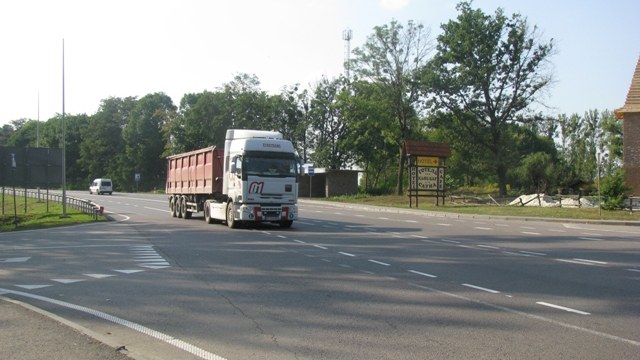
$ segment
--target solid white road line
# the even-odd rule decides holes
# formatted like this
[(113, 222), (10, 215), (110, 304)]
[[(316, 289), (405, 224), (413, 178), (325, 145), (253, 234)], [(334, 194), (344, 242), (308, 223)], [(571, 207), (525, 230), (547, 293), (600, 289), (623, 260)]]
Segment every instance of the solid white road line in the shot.
[(54, 304), (70, 309), (86, 313), (122, 326), (126, 327), (157, 339), (203, 359), (212, 360), (224, 360), (224, 358), (214, 354), (166, 334), (160, 332), (146, 327), (137, 323), (120, 318), (94, 309), (54, 299), (33, 294), (5, 289), (0, 289), (0, 293), (17, 295)]

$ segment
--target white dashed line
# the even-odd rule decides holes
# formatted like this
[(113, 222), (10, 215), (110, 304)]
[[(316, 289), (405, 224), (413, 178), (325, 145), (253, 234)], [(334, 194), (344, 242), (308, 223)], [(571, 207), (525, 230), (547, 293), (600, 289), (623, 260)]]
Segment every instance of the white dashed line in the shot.
[(444, 239), (439, 239), (443, 242), (455, 244), (459, 244), (461, 242), (457, 241)]
[(430, 274), (413, 270), (407, 270), (411, 273), (427, 277), (433, 278), (437, 278), (437, 276), (435, 275)]
[(323, 246), (317, 245), (312, 245), (315, 247), (323, 250), (327, 250), (328, 248)]
[(350, 253), (342, 252), (338, 252), (339, 254), (351, 257), (355, 257), (356, 255)]
[(536, 304), (553, 308), (582, 315), (591, 315), (590, 313), (570, 308), (562, 306), (544, 302), (536, 302)]
[(554, 259), (557, 261), (568, 263), (584, 265), (592, 266), (596, 266), (597, 264), (590, 262), (586, 262), (577, 260), (563, 259)]
[(390, 266), (390, 264), (375, 260), (371, 259), (368, 260), (368, 261), (379, 265), (386, 266)]
[(490, 289), (474, 285), (470, 284), (463, 283), (462, 286), (463, 286), (491, 293), (496, 294), (500, 293), (500, 291)]
[(577, 258), (574, 258), (573, 260), (590, 263), (601, 265), (607, 265), (608, 263), (606, 262), (593, 260)]
[(498, 250), (501, 248), (497, 247), (488, 245), (476, 245), (479, 247), (491, 249)]
[(520, 251), (521, 253), (526, 254), (537, 256), (545, 256), (548, 254), (535, 252), (527, 251)]

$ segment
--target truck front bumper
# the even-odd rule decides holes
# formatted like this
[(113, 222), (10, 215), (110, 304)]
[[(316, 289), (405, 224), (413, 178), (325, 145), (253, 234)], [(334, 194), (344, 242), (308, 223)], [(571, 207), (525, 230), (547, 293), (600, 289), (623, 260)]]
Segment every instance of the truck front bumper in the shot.
[(237, 213), (240, 221), (253, 221), (257, 222), (264, 221), (276, 222), (283, 221), (292, 221), (297, 219), (298, 210), (297, 205), (284, 205), (280, 206), (268, 205), (259, 205), (249, 204), (240, 206)]

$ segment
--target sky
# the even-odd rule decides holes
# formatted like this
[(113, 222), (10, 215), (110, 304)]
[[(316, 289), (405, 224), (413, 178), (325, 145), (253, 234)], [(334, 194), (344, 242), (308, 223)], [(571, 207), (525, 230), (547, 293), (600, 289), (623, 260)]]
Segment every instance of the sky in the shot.
[[(184, 94), (216, 90), (241, 73), (256, 75), (265, 91), (276, 95), (283, 87), (298, 84), (309, 88), (323, 77), (334, 78), (343, 73), (348, 43), (342, 39), (345, 28), (352, 30), (351, 49), (363, 45), (375, 26), (382, 26), (395, 20), (405, 25), (410, 20), (428, 27), (434, 40), (441, 32), (441, 25), (457, 17), (456, 0), (114, 0), (107, 1), (66, 0), (23, 0), (0, 2), (0, 126), (21, 118), (46, 120), (62, 112), (72, 115), (97, 113), (102, 100), (111, 97), (139, 97), (159, 91), (169, 95), (177, 107)], [(475, 0), (471, 5), (491, 15), (500, 7), (507, 16), (517, 12), (527, 18), (529, 24), (538, 28), (544, 41), (554, 40), (557, 53), (550, 59), (555, 81), (541, 100), (543, 111), (550, 115), (583, 113), (589, 109), (612, 110), (623, 107), (640, 52), (640, 0)]]

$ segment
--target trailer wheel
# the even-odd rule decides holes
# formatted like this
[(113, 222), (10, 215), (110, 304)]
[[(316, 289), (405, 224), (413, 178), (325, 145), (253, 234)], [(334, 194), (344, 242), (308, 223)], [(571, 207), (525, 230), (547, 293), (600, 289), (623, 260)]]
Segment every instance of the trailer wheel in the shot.
[(207, 199), (204, 204), (204, 208), (203, 210), (204, 214), (205, 222), (209, 224), (213, 224), (214, 222), (210, 214), (210, 203)]
[(184, 197), (177, 197), (176, 200), (176, 204), (177, 208), (178, 218), (184, 218), (186, 205)]
[(229, 228), (237, 228), (238, 226), (238, 222), (234, 220), (233, 205), (230, 201), (227, 205), (226, 217), (226, 221)]
[(173, 196), (169, 199), (169, 206), (171, 213), (172, 217), (174, 217), (174, 218), (178, 216), (176, 206), (175, 200), (176, 202), (176, 198), (177, 197)]

